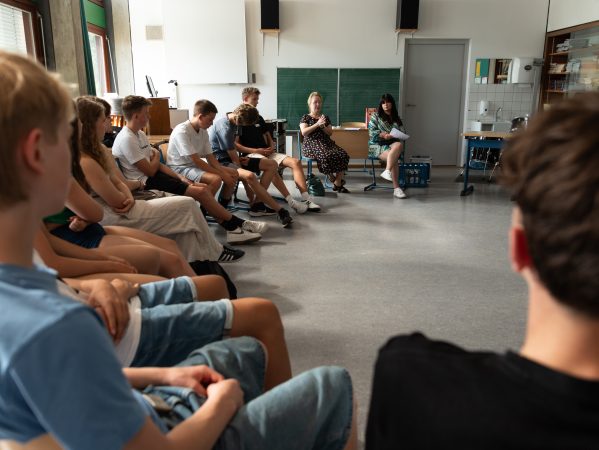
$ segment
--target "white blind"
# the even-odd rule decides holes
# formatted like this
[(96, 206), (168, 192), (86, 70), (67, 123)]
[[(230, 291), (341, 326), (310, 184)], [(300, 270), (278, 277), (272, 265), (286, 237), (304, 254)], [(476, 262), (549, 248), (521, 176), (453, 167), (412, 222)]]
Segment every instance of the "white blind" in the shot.
[(24, 22), (24, 20), (31, 20), (29, 13), (6, 5), (0, 4), (0, 48), (7, 51), (28, 54), (27, 49)]

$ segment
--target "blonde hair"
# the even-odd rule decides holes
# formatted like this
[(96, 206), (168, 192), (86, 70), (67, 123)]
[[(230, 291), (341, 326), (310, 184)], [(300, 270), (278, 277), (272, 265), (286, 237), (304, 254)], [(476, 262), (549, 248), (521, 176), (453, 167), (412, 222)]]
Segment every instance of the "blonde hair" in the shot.
[(260, 95), (261, 93), (259, 89), (255, 87), (244, 87), (241, 94), (242, 98), (242, 100), (252, 95)]
[(255, 124), (257, 122), (259, 115), (258, 110), (254, 107), (248, 104), (240, 104), (233, 112), (237, 119), (237, 124), (241, 126), (246, 126)]
[(54, 144), (58, 138), (59, 123), (71, 118), (73, 114), (72, 102), (66, 88), (56, 75), (51, 75), (37, 62), (21, 55), (0, 51), (0, 134), (2, 141), (0, 148), (0, 157), (2, 161), (0, 165), (0, 209), (28, 199), (16, 163), (16, 152), (19, 142), (34, 129), (39, 128), (44, 134), (44, 138)]
[(315, 91), (314, 91), (310, 93), (310, 94), (307, 101), (309, 107), (313, 97), (319, 97), (321, 101), (321, 103), (323, 102), (323, 98), (321, 94), (319, 92)]

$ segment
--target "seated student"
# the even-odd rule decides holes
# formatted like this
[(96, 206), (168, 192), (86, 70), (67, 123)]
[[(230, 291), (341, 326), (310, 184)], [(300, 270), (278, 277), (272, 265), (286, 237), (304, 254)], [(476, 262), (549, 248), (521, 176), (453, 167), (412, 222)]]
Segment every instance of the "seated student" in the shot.
[[(65, 88), (33, 61), (22, 56), (0, 52), (0, 133), (3, 137), (0, 185), (0, 308), (0, 420), (0, 441), (59, 446), (68, 449), (115, 449), (214, 448), (289, 448), (289, 443), (298, 448), (356, 448), (351, 381), (346, 371), (339, 368), (321, 368), (307, 372), (261, 395), (266, 353), (258, 341), (246, 337), (213, 343), (196, 351), (177, 368), (130, 368), (123, 371), (99, 318), (91, 309), (58, 293), (55, 275), (33, 266), (33, 239), (42, 218), (61, 207), (68, 191), (70, 154), (68, 143), (72, 105)], [(200, 407), (186, 420), (179, 419), (168, 428), (166, 419), (158, 415), (146, 398), (130, 388), (143, 388), (149, 385), (186, 387), (203, 396)], [(166, 392), (160, 388), (154, 388), (154, 392)]]
[[(251, 158), (267, 158), (276, 162), (278, 166), (289, 167), (292, 171), (294, 180), (303, 200), (299, 202), (293, 199), (278, 171), (273, 176), (272, 183), (283, 196), (290, 206), (297, 212), (301, 214), (307, 211), (318, 212), (322, 209), (314, 202), (307, 189), (306, 180), (301, 163), (298, 159), (275, 151), (273, 139), (270, 132), (266, 129), (266, 123), (260, 114), (256, 123), (252, 125), (238, 127), (239, 132), (235, 141), (236, 149), (240, 152), (245, 154)], [(242, 101), (256, 108), (259, 101), (260, 91), (253, 87), (247, 87), (242, 90)]]
[(300, 127), (302, 135), (304, 139), (302, 147), (302, 151), (304, 155), (317, 161), (319, 171), (327, 176), (329, 180), (333, 185), (333, 190), (342, 193), (349, 193), (349, 191), (345, 186), (344, 174), (348, 167), (349, 161), (349, 155), (330, 138), (333, 132), (330, 120), (326, 115), (322, 114), (322, 96), (317, 92), (312, 92), (308, 98), (309, 114), (305, 114), (300, 120)]
[[(90, 97), (81, 97), (77, 99), (77, 112), (81, 125), (81, 157), (80, 162), (86, 181), (105, 211), (101, 225), (118, 225), (142, 230), (175, 240), (179, 248), (187, 261), (206, 260), (225, 262), (236, 261), (244, 255), (243, 251), (220, 245), (209, 231), (206, 221), (192, 198), (181, 196), (170, 196), (147, 201), (134, 199), (129, 186), (121, 180), (122, 175), (115, 162), (110, 151), (103, 146), (99, 139), (106, 125), (106, 108), (111, 106), (106, 102)], [(175, 216), (179, 220), (171, 220)]]
[(502, 158), (503, 182), (510, 190), (515, 203), (510, 231), (510, 256), (512, 268), (521, 275), (528, 286), (528, 315), (526, 335), (521, 350), (501, 353), (468, 351), (450, 343), (431, 340), (419, 333), (392, 338), (380, 351), (375, 371), (366, 442), (366, 449), (426, 448), (557, 449), (599, 449), (599, 291), (599, 97), (597, 92), (565, 100), (534, 116), (527, 130), (510, 138)]
[[(257, 109), (249, 105), (241, 104), (232, 112), (226, 113), (225, 117), (218, 119), (210, 129), (209, 136), (211, 147), (216, 159), (224, 169), (230, 173), (236, 172), (245, 185), (251, 202), (253, 193), (255, 200), (252, 204), (249, 212), (251, 216), (277, 215), (284, 228), (290, 226), (293, 220), (287, 210), (279, 205), (266, 190), (277, 171), (277, 163), (268, 159), (259, 160), (244, 157), (240, 158), (235, 148), (235, 141), (236, 127), (255, 123), (258, 117)], [(264, 172), (259, 182), (255, 173), (259, 173), (260, 171)], [(229, 203), (230, 199), (224, 198), (220, 200), (225, 204)], [(213, 111), (213, 119), (216, 112), (216, 107), (210, 107)]]
[(160, 162), (159, 152), (151, 147), (145, 134), (141, 129), (147, 125), (149, 118), (149, 107), (152, 103), (143, 97), (135, 96), (128, 96), (124, 98), (122, 106), (126, 121), (126, 125), (118, 134), (112, 148), (113, 156), (119, 160), (126, 178), (137, 181), (147, 189), (155, 189), (175, 194), (188, 196), (200, 202), (202, 206), (227, 232), (227, 242), (231, 244), (241, 244), (258, 241), (262, 234), (267, 228), (267, 223), (244, 220), (230, 213), (217, 202), (209, 189), (205, 185), (192, 182), (174, 172), (164, 164)]
[(378, 110), (371, 115), (368, 125), (369, 137), (369, 156), (378, 158), (386, 163), (386, 169), (379, 175), (386, 180), (393, 182), (394, 191), (393, 196), (401, 199), (406, 198), (406, 194), (402, 190), (399, 185), (399, 172), (398, 161), (404, 146), (401, 141), (393, 137), (390, 133), (394, 128), (400, 131), (404, 131), (403, 124), (399, 116), (395, 100), (391, 94), (383, 94), (379, 103)]

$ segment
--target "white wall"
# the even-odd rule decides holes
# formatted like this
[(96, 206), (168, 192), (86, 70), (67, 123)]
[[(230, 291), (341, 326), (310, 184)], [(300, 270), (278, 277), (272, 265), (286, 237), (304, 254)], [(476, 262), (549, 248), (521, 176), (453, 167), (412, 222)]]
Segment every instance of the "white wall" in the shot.
[(550, 5), (548, 23), (547, 27), (548, 31), (552, 31), (594, 21), (599, 20), (599, 0), (577, 0), (574, 2), (571, 0), (551, 0)]
[[(276, 118), (276, 76), (278, 67), (403, 67), (405, 34), (400, 36), (398, 52), (395, 30), (396, 1), (390, 0), (280, 0), (280, 32), (278, 55), (276, 36), (265, 36), (263, 56), (263, 37), (260, 31), (260, 0), (246, 0), (246, 24), (248, 63), (248, 72), (257, 74), (255, 86), (262, 91), (260, 111), (267, 118)], [(542, 57), (549, 0), (420, 0), (419, 29), (412, 38), (457, 38), (470, 40), (470, 62), (477, 58), (486, 57), (494, 58), (519, 56)], [(215, 102), (221, 113), (232, 110), (240, 100), (240, 91), (243, 85), (199, 85), (179, 87), (180, 107), (189, 108), (197, 98), (208, 98)], [(201, 45), (207, 45), (219, 36), (198, 37), (198, 57), (201, 58)], [(159, 92), (167, 92), (167, 88), (160, 83), (168, 81), (154, 78)], [(468, 72), (471, 80), (473, 70), (469, 67)], [(145, 95), (145, 87), (140, 93)]]

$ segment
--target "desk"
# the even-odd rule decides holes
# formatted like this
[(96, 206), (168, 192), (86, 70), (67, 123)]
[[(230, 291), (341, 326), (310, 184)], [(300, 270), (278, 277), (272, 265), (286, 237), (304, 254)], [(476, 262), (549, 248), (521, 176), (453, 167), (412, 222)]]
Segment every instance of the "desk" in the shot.
[(161, 141), (167, 140), (168, 141), (170, 137), (170, 135), (158, 135), (160, 134), (153, 135), (149, 135), (149, 134), (145, 137), (147, 137), (150, 143), (151, 144), (155, 144)]
[(468, 186), (470, 163), (473, 148), (494, 148), (498, 149), (502, 148), (505, 139), (509, 137), (511, 133), (504, 132), (482, 131), (477, 131), (475, 132), (465, 132), (463, 135), (467, 142), (467, 151), (465, 163), (464, 177), (464, 185), (463, 189), (460, 193), (461, 196), (466, 196), (473, 192), (474, 186), (472, 185)]
[(339, 128), (333, 128), (331, 138), (335, 143), (346, 151), (349, 155), (350, 159), (366, 159), (368, 156), (368, 143), (369, 137), (368, 130), (364, 128), (357, 129)]

